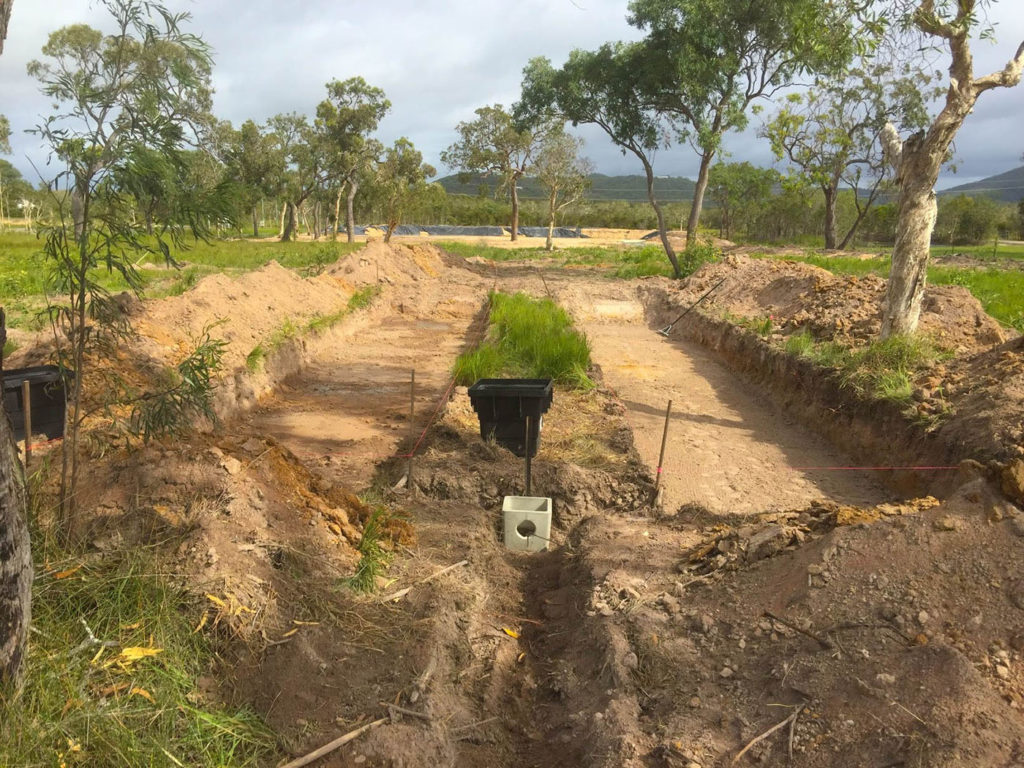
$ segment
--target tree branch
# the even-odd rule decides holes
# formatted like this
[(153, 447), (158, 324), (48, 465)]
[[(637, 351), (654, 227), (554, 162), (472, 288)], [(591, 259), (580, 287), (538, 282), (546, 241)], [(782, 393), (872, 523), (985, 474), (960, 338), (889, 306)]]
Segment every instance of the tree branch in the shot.
[(1021, 80), (1024, 69), (1024, 42), (1022, 42), (1013, 57), (1002, 70), (974, 80), (973, 86), (977, 93), (998, 87), (1012, 87), (1017, 85)]

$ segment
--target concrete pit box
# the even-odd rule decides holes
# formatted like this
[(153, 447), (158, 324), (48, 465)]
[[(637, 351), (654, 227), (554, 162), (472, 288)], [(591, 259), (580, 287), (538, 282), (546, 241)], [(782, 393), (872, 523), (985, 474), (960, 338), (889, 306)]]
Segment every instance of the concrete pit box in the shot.
[(514, 551), (537, 552), (547, 548), (551, 535), (552, 509), (552, 500), (547, 497), (515, 496), (505, 496), (503, 503), (503, 526), (505, 547)]

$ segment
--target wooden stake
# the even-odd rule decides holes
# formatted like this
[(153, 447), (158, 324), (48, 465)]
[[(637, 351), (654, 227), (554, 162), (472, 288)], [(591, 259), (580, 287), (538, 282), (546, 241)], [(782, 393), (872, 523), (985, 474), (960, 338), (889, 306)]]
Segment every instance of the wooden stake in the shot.
[(22, 382), (22, 393), (24, 420), (25, 440), (25, 469), (27, 471), (31, 458), (31, 445), (32, 431), (30, 382), (26, 380)]
[(669, 399), (666, 411), (664, 427), (657, 469), (656, 474), (654, 490), (652, 496), (652, 505), (656, 502), (658, 495), (660, 484), (667, 443), (667, 438), (671, 415), (672, 401)]
[(413, 463), (415, 448), (415, 395), (416, 391), (415, 370), (411, 369), (410, 394), (410, 413), (409, 417), (410, 435), (410, 451), (408, 463), (406, 486), (409, 491), (410, 495), (415, 495), (415, 487), (413, 483)]
[(532, 486), (531, 477), (531, 436), (530, 432), (531, 426), (531, 420), (529, 416), (525, 416), (525, 454), (526, 458), (525, 479), (525, 496), (530, 497)]

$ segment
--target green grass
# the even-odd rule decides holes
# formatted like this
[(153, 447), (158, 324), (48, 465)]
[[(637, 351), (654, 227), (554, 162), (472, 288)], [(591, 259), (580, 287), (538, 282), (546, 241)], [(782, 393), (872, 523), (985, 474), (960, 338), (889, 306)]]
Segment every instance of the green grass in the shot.
[(368, 307), (380, 293), (380, 287), (377, 285), (370, 285), (356, 291), (348, 300), (347, 308), (350, 313)]
[[(479, 257), (498, 262), (515, 260), (552, 259), (561, 267), (586, 266), (601, 270), (616, 278), (627, 279), (656, 275), (671, 277), (674, 272), (661, 245), (647, 245), (631, 247), (611, 246), (584, 246), (564, 248), (555, 248), (549, 252), (540, 247), (508, 248), (449, 241), (443, 241), (436, 245), (454, 254), (467, 258)], [(678, 254), (682, 273), (686, 277), (707, 262), (717, 260), (719, 255), (717, 250), (708, 245), (701, 244)]]
[(954, 254), (963, 255), (981, 261), (991, 261), (1002, 259), (1024, 260), (1024, 244), (1006, 244), (1000, 243), (996, 248), (991, 242), (986, 244), (960, 246), (962, 245), (932, 245), (931, 254), (937, 261), (941, 262), (942, 258)]
[(852, 348), (833, 341), (818, 343), (808, 329), (804, 328), (788, 336), (783, 346), (788, 354), (812, 360), (823, 367), (837, 369), (843, 387), (852, 389), (863, 396), (903, 403), (911, 399), (915, 379), (923, 371), (950, 355), (937, 347), (925, 335), (894, 336), (884, 340), (877, 340), (864, 347)]
[[(55, 551), (35, 538), (38, 579), (34, 585), (33, 630), (23, 692), (15, 701), (0, 702), (4, 721), (0, 733), (0, 765), (24, 768), (59, 766), (244, 766), (264, 764), (275, 754), (273, 734), (253, 713), (208, 702), (196, 684), (199, 677), (208, 673), (216, 655), (203, 634), (194, 632), (203, 610), (192, 598), (171, 584), (171, 575), (162, 573), (144, 551), (81, 555)], [(121, 653), (131, 648), (160, 649), (159, 653), (129, 663)], [(87, 643), (86, 625), (98, 640), (116, 644), (109, 648)]]
[(503, 374), (529, 378), (549, 378), (566, 385), (586, 390), (594, 386), (587, 373), (590, 363), (590, 346), (585, 336), (572, 328), (572, 323), (566, 311), (549, 299), (534, 299), (522, 293), (513, 294), (492, 293), (491, 298), (490, 328), (487, 339), (480, 346), (461, 355), (455, 363), (454, 372), (458, 383), (469, 386), (480, 378), (492, 378)]
[[(951, 267), (932, 264), (928, 269), (928, 282), (937, 285), (959, 285), (969, 290), (979, 301), (986, 312), (1002, 323), (1024, 333), (1024, 271), (1010, 269), (1004, 270), (993, 268)], [(859, 259), (851, 257), (833, 257), (809, 255), (801, 256), (771, 257), (811, 264), (836, 274), (861, 276), (872, 274), (887, 278), (891, 266), (889, 259)]]
[(357, 591), (367, 593), (375, 591), (377, 587), (377, 578), (383, 575), (391, 561), (393, 555), (381, 544), (386, 537), (386, 530), (389, 513), (386, 507), (379, 506), (371, 513), (364, 526), (358, 550), (361, 555), (355, 573), (347, 579), (348, 586)]

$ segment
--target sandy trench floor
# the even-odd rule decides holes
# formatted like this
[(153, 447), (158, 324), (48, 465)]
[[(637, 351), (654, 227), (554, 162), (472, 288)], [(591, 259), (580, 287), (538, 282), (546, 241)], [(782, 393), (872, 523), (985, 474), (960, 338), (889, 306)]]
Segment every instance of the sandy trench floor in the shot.
[[(644, 318), (644, 309), (628, 283), (548, 274), (543, 284), (535, 270), (512, 268), (485, 277), (467, 270), (448, 270), (437, 279), (384, 293), (391, 307), (370, 325), (305, 368), (246, 417), (251, 428), (273, 436), (310, 466), (357, 491), (369, 487), (377, 466), (400, 451), (425, 426), (448, 387), (451, 362), (480, 329), (474, 326), (491, 287), (552, 295), (571, 312), (592, 343), (594, 360), (601, 368), (605, 382), (622, 399), (639, 454), (652, 470), (657, 463), (666, 401), (674, 400), (663, 482), (665, 510), (696, 503), (715, 513), (753, 513), (804, 506), (813, 499), (858, 505), (879, 503), (887, 495), (870, 474), (800, 468), (835, 467), (848, 463), (821, 440), (784, 417), (701, 348), (657, 335)], [(542, 728), (525, 741), (520, 734), (529, 711), (541, 711), (551, 723), (558, 722), (565, 704), (545, 699), (527, 706), (538, 679), (561, 662), (550, 657), (517, 673), (521, 708), (504, 747), (464, 744), (453, 765), (586, 765), (585, 750), (568, 747), (548, 751), (543, 744), (562, 733)], [(512, 569), (489, 567), (474, 576), (477, 591), (563, 595), (565, 574), (549, 560), (530, 566), (514, 556), (500, 554)], [(457, 558), (443, 524), (413, 505), (412, 517), (421, 534), (416, 558), (406, 570), (422, 575)], [(529, 614), (525, 596), (504, 595), (504, 614), (493, 616), (490, 634), (502, 626), (500, 615)], [(338, 753), (322, 765), (377, 764), (355, 749)], [(409, 372), (416, 369), (417, 413), (414, 430), (408, 424)], [(573, 649), (539, 636), (524, 649), (545, 648), (570, 655)], [(515, 653), (495, 650), (494, 666), (516, 667)], [(615, 523), (639, 531), (644, 521)], [(483, 557), (493, 560), (499, 550), (490, 545)]]

